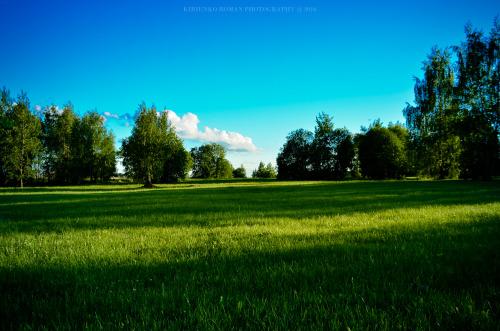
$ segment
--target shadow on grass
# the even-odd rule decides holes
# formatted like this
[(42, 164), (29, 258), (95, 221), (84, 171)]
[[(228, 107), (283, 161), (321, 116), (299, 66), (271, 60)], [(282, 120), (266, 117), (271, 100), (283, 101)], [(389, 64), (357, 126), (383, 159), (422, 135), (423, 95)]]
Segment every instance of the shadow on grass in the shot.
[(177, 186), (181, 189), (157, 189), (126, 192), (71, 194), (41, 194), (11, 195), (0, 196), (0, 232), (51, 232), (49, 231), (146, 227), (225, 226), (269, 218), (280, 218), (303, 219), (325, 215), (348, 215), (404, 208), (420, 208), (428, 206), (446, 206), (486, 204), (500, 201), (500, 185), (496, 183), (452, 181), (448, 182), (412, 182), (356, 182), (334, 183), (322, 182), (306, 185), (299, 183), (289, 183), (285, 185), (228, 186), (189, 189), (189, 185)]
[[(84, 266), (0, 268), (0, 326), (4, 329), (24, 327), (75, 328), (86, 326), (109, 328), (193, 328), (210, 329), (253, 328), (289, 329), (306, 328), (361, 328), (492, 329), (500, 322), (500, 277), (500, 262), (498, 258), (500, 231), (498, 219), (492, 218), (473, 224), (447, 224), (433, 229), (398, 229), (399, 234), (381, 242), (375, 234), (352, 231), (353, 242), (337, 243), (319, 238), (324, 243), (317, 246), (318, 238), (308, 237), (311, 244), (299, 248), (276, 251), (248, 251), (233, 257), (223, 250), (212, 250), (201, 247), (198, 258), (150, 265), (117, 265), (109, 260)], [(303, 238), (289, 236), (286, 240), (303, 243)]]
[[(96, 192), (110, 192), (130, 191), (144, 189), (144, 183), (136, 182), (129, 180), (122, 180), (120, 181), (113, 181), (101, 183), (86, 183), (78, 185), (57, 185), (35, 186), (31, 187), (26, 185), (24, 188), (16, 187), (0, 187), (0, 194), (5, 193), (14, 193), (20, 195), (34, 193), (43, 193), (56, 192), (60, 193), (73, 192), (89, 193)], [(201, 186), (215, 184), (225, 185), (230, 184), (253, 183), (277, 183), (276, 179), (264, 179), (246, 178), (244, 179), (189, 179), (177, 182), (154, 184), (155, 188), (158, 188), (195, 185)]]

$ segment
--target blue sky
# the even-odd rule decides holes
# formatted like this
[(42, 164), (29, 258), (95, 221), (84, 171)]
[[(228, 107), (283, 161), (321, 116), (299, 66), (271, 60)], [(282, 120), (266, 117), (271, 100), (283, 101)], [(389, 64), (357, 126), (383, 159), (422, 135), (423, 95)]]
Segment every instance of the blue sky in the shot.
[(25, 90), (33, 106), (62, 105), (70, 101), (81, 114), (95, 109), (107, 118), (106, 124), (120, 140), (130, 134), (133, 115), (141, 102), (174, 112), (172, 117), (188, 149), (210, 141), (219, 142), (228, 148), (228, 158), (236, 168), (243, 163), (250, 175), (260, 161), (273, 163), (288, 133), (299, 128), (313, 130), (316, 115), (322, 111), (334, 116), (335, 125), (356, 132), (379, 117), (383, 123), (405, 121), (401, 114), (406, 102), (413, 102), (413, 76), (421, 76), (422, 62), (435, 44), (441, 47), (455, 45), (464, 40), (464, 25), (468, 22), (487, 33), (500, 10), (496, 1), (361, 1), (275, 0), (83, 1), (44, 1), (0, 0), (0, 86), (5, 85), (14, 95)]

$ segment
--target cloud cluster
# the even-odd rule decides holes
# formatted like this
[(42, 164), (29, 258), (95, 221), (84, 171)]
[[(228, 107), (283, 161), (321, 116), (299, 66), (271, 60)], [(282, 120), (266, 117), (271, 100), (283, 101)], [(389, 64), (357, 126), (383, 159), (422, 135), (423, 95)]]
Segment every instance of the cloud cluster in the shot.
[(199, 120), (196, 114), (188, 113), (180, 117), (174, 112), (170, 110), (167, 110), (169, 119), (175, 128), (180, 138), (204, 142), (214, 142), (225, 146), (228, 150), (254, 153), (258, 151), (257, 147), (253, 143), (251, 138), (243, 136), (239, 133), (222, 130), (218, 130), (217, 128), (212, 129), (205, 126), (203, 132), (198, 128)]
[[(200, 121), (197, 115), (190, 113), (185, 114), (180, 117), (172, 110), (164, 110), (168, 112), (168, 118), (174, 127), (179, 137), (185, 139), (203, 142), (214, 142), (225, 146), (228, 150), (240, 152), (250, 152), (254, 153), (258, 151), (258, 149), (253, 143), (251, 138), (243, 136), (239, 133), (222, 130), (214, 129), (204, 126), (203, 131), (198, 128)], [(104, 112), (103, 115), (107, 120), (115, 121), (119, 121), (121, 125), (128, 127), (134, 123), (130, 120), (134, 117), (127, 113), (121, 116), (108, 112)]]

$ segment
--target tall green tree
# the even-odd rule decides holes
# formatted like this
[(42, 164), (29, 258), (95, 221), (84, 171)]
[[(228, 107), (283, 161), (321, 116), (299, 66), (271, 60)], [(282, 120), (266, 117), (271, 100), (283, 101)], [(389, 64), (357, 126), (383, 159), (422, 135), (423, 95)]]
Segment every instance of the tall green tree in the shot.
[(105, 128), (102, 117), (95, 111), (89, 111), (81, 118), (77, 118), (73, 123), (71, 138), (71, 148), (72, 182), (80, 182), (87, 178), (91, 181), (101, 181), (109, 179), (116, 170), (116, 154), (114, 144), (114, 135)]
[(310, 151), (314, 136), (312, 132), (303, 129), (299, 129), (292, 132), (287, 136), (286, 141), (277, 156), (278, 179), (285, 180), (302, 180), (311, 178), (312, 169), (310, 161)]
[(447, 50), (441, 50), (434, 46), (423, 68), (425, 77), (421, 80), (415, 77), (415, 106), (407, 105), (404, 113), (417, 156), (419, 172), (423, 176), (437, 178), (457, 178), (460, 173), (460, 140), (456, 132), (456, 121), (458, 108), (454, 94), (455, 75), (451, 63), (451, 53)]
[(11, 108), (13, 103), (13, 100), (10, 95), (10, 91), (4, 86), (1, 92), (0, 101), (0, 185), (5, 184), (7, 180), (7, 171), (5, 163), (4, 158), (7, 152), (7, 137), (9, 133), (13, 126), (13, 122), (9, 118), (7, 115), (11, 112)]
[(43, 141), (45, 148), (44, 165), (46, 176), (49, 181), (54, 181), (61, 184), (70, 184), (75, 172), (79, 172), (79, 166), (78, 169), (73, 168), (76, 150), (75, 152), (74, 147), (80, 148), (79, 144), (75, 146), (74, 142), (78, 142), (78, 137), (73, 131), (78, 124), (78, 118), (74, 111), (72, 103), (67, 103), (60, 112), (55, 106), (46, 107), (43, 112), (44, 117), (43, 126)]
[(205, 144), (199, 147), (191, 148), (191, 156), (193, 160), (193, 164), (192, 177), (197, 178), (233, 178), (233, 173), (234, 169), (227, 159), (225, 158), (226, 154), (226, 150), (224, 146), (214, 143), (209, 144)]
[(19, 181), (20, 186), (24, 187), (24, 180), (34, 177), (33, 165), (34, 161), (42, 152), (42, 144), (40, 139), (41, 133), (41, 120), (30, 111), (30, 104), (28, 99), (22, 91), (17, 99), (16, 103), (8, 109), (5, 115), (10, 124), (5, 133), (5, 148), (3, 156), (3, 162), (6, 169), (7, 177)]
[(193, 161), (190, 153), (185, 150), (182, 139), (178, 137), (168, 120), (168, 112), (164, 110), (159, 120), (163, 122), (160, 124), (161, 134), (163, 138), (162, 148), (163, 172), (161, 180), (164, 182), (173, 182), (185, 179), (188, 175), (193, 165)]
[(469, 25), (465, 29), (466, 41), (459, 46), (453, 47), (458, 61), (451, 65), (451, 53), (434, 48), (424, 64), (424, 80), (416, 79), (415, 90), (415, 106), (408, 105), (404, 111), (406, 117), (418, 170), (421, 175), (439, 178), (454, 178), (458, 177), (490, 179), (493, 174), (498, 171), (499, 158), (500, 100), (500, 23), (497, 16), (489, 36)]
[(316, 117), (316, 124), (313, 141), (312, 141), (309, 159), (311, 164), (312, 172), (313, 179), (333, 179), (334, 175), (334, 169), (336, 161), (335, 154), (335, 142), (333, 118), (323, 112)]
[(313, 141), (312, 141), (309, 158), (312, 178), (322, 180), (344, 179), (349, 171), (353, 166), (353, 160), (355, 155), (354, 148), (353, 136), (346, 128), (340, 128), (334, 129), (333, 117), (323, 112), (316, 117), (316, 124)]
[(459, 128), (463, 149), (462, 160), (464, 173), (466, 177), (490, 179), (495, 170), (495, 165), (499, 156), (498, 151), (499, 143), (498, 139), (500, 120), (500, 71), (499, 67), (500, 59), (500, 24), (497, 16), (494, 22), (494, 26), (489, 36), (485, 36), (483, 32), (473, 29), (471, 25), (466, 25), (466, 41), (455, 49), (458, 59), (457, 67), (458, 81), (456, 92), (460, 107), (459, 120)]
[(123, 157), (123, 163), (128, 174), (138, 180), (144, 181), (146, 187), (152, 187), (154, 182), (184, 178), (189, 170), (190, 160), (178, 138), (168, 118), (168, 111), (163, 111), (159, 114), (154, 106), (148, 109), (144, 103), (142, 103), (135, 115), (135, 124), (130, 137), (123, 140), (122, 145), (121, 153)]

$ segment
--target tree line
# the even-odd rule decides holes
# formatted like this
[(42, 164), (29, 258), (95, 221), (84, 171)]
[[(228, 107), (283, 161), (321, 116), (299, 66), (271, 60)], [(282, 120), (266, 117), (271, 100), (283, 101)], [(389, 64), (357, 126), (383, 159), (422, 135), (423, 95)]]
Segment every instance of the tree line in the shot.
[[(434, 47), (424, 63), (424, 75), (423, 79), (415, 78), (415, 106), (408, 105), (404, 110), (410, 137), (413, 154), (413, 166), (420, 175), (435, 178), (461, 178), (489, 179), (499, 171), (500, 82), (500, 22), (498, 16), (494, 21), (494, 25), (488, 36), (468, 24), (465, 28), (466, 40), (459, 45), (442, 49)], [(457, 60), (452, 62), (453, 55)]]
[[(424, 78), (415, 78), (415, 105), (408, 104), (403, 111), (407, 125), (390, 124), (386, 128), (377, 120), (367, 128), (362, 128), (361, 133), (354, 135), (346, 129), (334, 129), (332, 117), (324, 113), (318, 114), (314, 133), (301, 129), (291, 132), (277, 157), (278, 179), (311, 179), (334, 180), (349, 178), (402, 178), (409, 175), (436, 179), (459, 178), (488, 179), (500, 173), (499, 129), (500, 123), (500, 23), (497, 17), (489, 36), (467, 24), (465, 29), (466, 41), (457, 46), (449, 47), (443, 50), (434, 47), (423, 64)], [(457, 60), (452, 63), (453, 54)]]
[(31, 110), (29, 100), (23, 91), (16, 99), (11, 98), (10, 91), (4, 87), (1, 92), (0, 109), (0, 183), (6, 185), (19, 185), (23, 187), (26, 181), (36, 181), (57, 184), (76, 184), (88, 179), (92, 181), (101, 181), (109, 179), (115, 172), (116, 164), (114, 141), (114, 135), (104, 127), (102, 117), (95, 111), (90, 111), (82, 116), (76, 115), (70, 102), (60, 111), (55, 107), (46, 107), (37, 114), (35, 109)]
[[(275, 178), (289, 180), (339, 180), (347, 178), (403, 178), (410, 175), (440, 179), (451, 178), (489, 179), (500, 172), (499, 130), (500, 122), (500, 23), (497, 17), (488, 36), (468, 24), (465, 29), (466, 40), (459, 45), (442, 49), (434, 47), (423, 64), (424, 78), (415, 78), (415, 105), (408, 104), (403, 111), (407, 125), (391, 124), (384, 128), (379, 119), (356, 135), (345, 128), (334, 128), (333, 117), (323, 112), (317, 116), (314, 132), (298, 129), (289, 134), (277, 157), (277, 168), (261, 163), (251, 176), (255, 178)], [(23, 186), (26, 181), (59, 184), (76, 184), (86, 181), (106, 181), (116, 172), (117, 157), (122, 157), (127, 176), (143, 182), (150, 188), (154, 183), (169, 182), (185, 179), (190, 173), (193, 178), (245, 178), (247, 173), (243, 166), (235, 169), (226, 158), (227, 150), (217, 143), (205, 144), (187, 151), (168, 118), (168, 110), (158, 112), (153, 104), (149, 109), (144, 102), (138, 107), (131, 136), (123, 140), (121, 148), (116, 151), (114, 133), (105, 128), (103, 118), (94, 110), (78, 116), (70, 102), (61, 110), (53, 106), (41, 110), (31, 109), (29, 100), (23, 92), (15, 99), (10, 96), (10, 92), (4, 87), (1, 92), (0, 109), (0, 184)]]
[[(108, 180), (116, 173), (117, 158), (122, 158), (127, 177), (146, 183), (145, 187), (152, 187), (154, 183), (165, 183), (185, 179), (189, 174), (194, 178), (246, 178), (246, 171), (243, 165), (235, 170), (226, 157), (227, 151), (224, 146), (214, 143), (205, 144), (187, 151), (168, 118), (168, 110), (158, 112), (154, 105), (148, 108), (144, 102), (140, 104), (135, 115), (135, 123), (130, 137), (123, 139), (120, 150), (116, 150), (114, 133), (105, 129), (103, 117), (95, 111), (90, 111), (81, 116), (75, 113), (73, 106), (70, 102), (60, 110), (54, 106), (47, 106), (43, 110), (36, 107), (31, 110), (29, 100), (23, 91), (16, 99), (11, 97), (10, 91), (5, 88), (1, 91), (0, 110), (0, 185), (19, 186), (23, 187), (26, 182), (30, 183), (59, 185), (78, 184), (85, 182), (100, 182)], [(267, 168), (254, 170), (253, 177), (260, 178), (275, 178), (274, 168), (269, 164)]]

